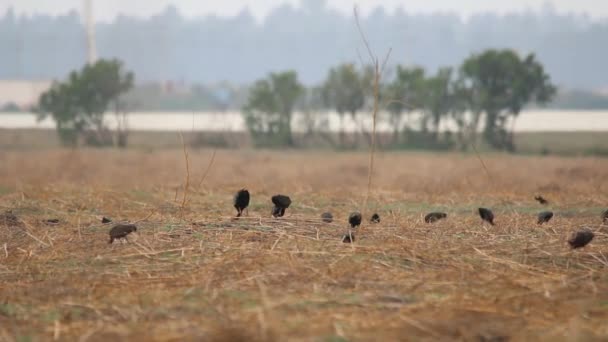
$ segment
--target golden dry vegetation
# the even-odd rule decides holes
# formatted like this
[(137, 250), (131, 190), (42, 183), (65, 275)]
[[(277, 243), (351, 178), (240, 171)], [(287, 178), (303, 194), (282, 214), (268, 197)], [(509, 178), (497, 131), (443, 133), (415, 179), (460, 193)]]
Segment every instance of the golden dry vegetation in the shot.
[[(185, 199), (186, 168), (183, 151), (48, 150), (42, 151), (0, 151), (0, 213), (11, 209), (20, 222), (0, 221), (0, 340), (19, 341), (77, 340), (82, 341), (394, 341), (455, 340), (478, 341), (588, 341), (608, 339), (608, 241), (598, 216), (608, 205), (608, 160), (588, 158), (528, 157), (484, 154), (488, 175), (475, 155), (378, 153), (369, 208), (362, 208), (366, 192), (368, 156), (364, 153), (219, 151), (203, 183), (199, 184), (211, 158), (211, 151), (190, 152), (189, 184)], [(362, 210), (366, 219), (376, 210), (383, 219), (379, 225), (363, 224), (353, 245), (340, 243), (350, 211)], [(138, 223), (138, 231), (129, 237), (130, 243), (107, 244), (110, 225), (101, 225), (101, 216)], [(252, 192), (252, 202), (246, 218), (233, 220), (232, 194), (244, 186)], [(571, 231), (588, 226), (598, 234), (586, 248), (572, 252), (565, 243)], [(284, 219), (270, 219), (270, 195), (288, 193), (294, 202)], [(535, 215), (545, 208), (532, 200), (539, 193), (548, 198), (556, 216), (547, 226), (536, 226)], [(480, 205), (494, 209), (497, 226), (484, 226), (475, 212)], [(430, 225), (423, 223), (423, 215), (433, 210), (446, 210), (449, 219)], [(324, 225), (318, 216), (329, 209), (337, 220)], [(47, 225), (44, 220), (57, 218), (60, 224)]]

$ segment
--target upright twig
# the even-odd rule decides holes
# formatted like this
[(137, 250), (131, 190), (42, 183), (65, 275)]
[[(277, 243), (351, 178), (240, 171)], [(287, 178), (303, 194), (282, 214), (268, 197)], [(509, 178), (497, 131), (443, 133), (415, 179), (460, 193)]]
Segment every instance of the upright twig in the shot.
[(200, 188), (207, 176), (214, 162), (216, 155), (217, 149), (214, 149), (211, 158), (205, 171), (202, 176), (200, 182), (199, 180), (198, 188)]
[(471, 144), (476, 155), (481, 164), (484, 169), (489, 180), (492, 181), (492, 178), (489, 171), (486, 166), (485, 163), (481, 157), (475, 145), (475, 143)]
[(187, 198), (190, 181), (189, 159), (189, 157), (188, 153), (184, 139), (183, 135), (180, 131), (180, 136), (183, 148), (184, 158), (185, 156), (186, 168), (186, 181), (184, 187), (184, 192), (182, 201), (180, 209), (180, 216), (182, 216), (183, 215), (183, 211), (185, 207), (187, 202)]
[[(376, 135), (377, 117), (380, 107), (380, 101), (379, 97), (380, 87), (380, 82), (391, 53), (392, 49), (389, 49), (381, 65), (378, 58), (373, 52), (368, 40), (360, 24), (358, 9), (356, 5), (354, 8), (354, 15), (358, 31), (368, 53), (371, 62), (374, 68), (373, 95), (374, 99), (372, 117), (372, 126), (371, 145), (368, 166), (368, 175), (367, 190), (362, 209), (367, 209), (369, 198), (371, 194), (375, 156), (376, 144)], [(361, 59), (360, 54), (359, 57)]]

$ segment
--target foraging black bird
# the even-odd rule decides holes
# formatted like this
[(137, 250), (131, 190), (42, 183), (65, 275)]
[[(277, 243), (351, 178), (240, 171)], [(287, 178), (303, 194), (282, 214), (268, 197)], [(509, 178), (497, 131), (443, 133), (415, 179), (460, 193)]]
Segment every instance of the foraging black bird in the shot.
[(539, 195), (537, 196), (535, 196), (534, 199), (539, 202), (539, 203), (543, 205), (547, 205), (549, 203), (548, 200), (546, 200), (543, 196)]
[(235, 217), (240, 217), (245, 209), (248, 207), (250, 200), (250, 195), (247, 189), (240, 189), (235, 195), (233, 200), (233, 204), (235, 208), (237, 211), (237, 216)]
[(493, 212), (489, 209), (485, 208), (478, 208), (479, 214), (482, 219), (483, 220), (488, 222), (492, 225), (494, 225), (494, 216)]
[(121, 239), (127, 239), (127, 235), (128, 235), (133, 232), (137, 231), (137, 227), (133, 224), (118, 224), (111, 229), (109, 233), (110, 237), (109, 244), (113, 243), (114, 240)]
[(371, 218), (370, 221), (372, 223), (380, 223), (380, 218), (379, 214), (375, 213), (374, 213)]
[(288, 196), (282, 195), (276, 195), (271, 198), (272, 202), (274, 205), (274, 207), (272, 211), (272, 216), (275, 217), (280, 217), (284, 216), (286, 209), (292, 204), (291, 200)]
[(333, 216), (330, 212), (326, 212), (321, 215), (322, 222), (329, 223), (333, 222)]
[(349, 223), (353, 229), (357, 227), (360, 226), (360, 225), (362, 221), (362, 217), (361, 213), (357, 212), (354, 212), (350, 214), (349, 219)]
[(588, 229), (584, 229), (573, 233), (571, 237), (568, 241), (568, 242), (572, 249), (582, 248), (592, 241), (594, 237), (594, 233), (590, 230)]
[(537, 224), (540, 225), (541, 225), (550, 221), (554, 215), (553, 212), (549, 211), (543, 211), (545, 212), (540, 212), (538, 215), (538, 220)]
[(102, 217), (101, 223), (104, 224), (111, 223), (112, 221), (111, 219), (106, 217)]
[(345, 243), (351, 243), (355, 241), (355, 235), (352, 233), (351, 233), (343, 236), (342, 242)]
[(608, 223), (608, 209), (602, 213), (602, 221), (604, 224)]
[(424, 221), (427, 223), (433, 223), (442, 219), (443, 219), (447, 218), (447, 214), (442, 212), (431, 212), (425, 216)]

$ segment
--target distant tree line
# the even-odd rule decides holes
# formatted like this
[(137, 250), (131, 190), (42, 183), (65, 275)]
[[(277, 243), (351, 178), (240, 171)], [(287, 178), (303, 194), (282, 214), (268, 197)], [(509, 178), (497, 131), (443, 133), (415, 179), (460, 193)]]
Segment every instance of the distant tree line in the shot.
[[(521, 58), (515, 51), (508, 50), (489, 50), (469, 57), (458, 68), (444, 67), (430, 74), (420, 67), (397, 66), (391, 77), (380, 85), (379, 98), (382, 104), (380, 120), (386, 119), (393, 131), (391, 146), (465, 150), (476, 143), (478, 128), (482, 123), (484, 143), (493, 149), (515, 151), (513, 123), (524, 107), (531, 103), (545, 105), (556, 95), (556, 89), (543, 67), (532, 53)], [(356, 122), (363, 116), (370, 115), (369, 107), (372, 97), (373, 68), (359, 67), (355, 64), (343, 64), (330, 69), (324, 83), (318, 87), (306, 88), (299, 80), (296, 71), (272, 73), (266, 78), (259, 80), (251, 87), (248, 100), (242, 111), (246, 124), (255, 143), (259, 146), (295, 146), (292, 130), (294, 111), (298, 104), (304, 111), (330, 107), (340, 116), (341, 127), (337, 146), (349, 148), (343, 128), (345, 115)], [(449, 119), (456, 123), (457, 132), (441, 131), (440, 125)], [(420, 113), (416, 123), (406, 119), (413, 113)], [(362, 127), (359, 133), (369, 135), (369, 128)], [(324, 106), (318, 106), (320, 100)]]
[[(284, 5), (274, 8), (262, 22), (257, 21), (247, 9), (232, 17), (209, 16), (189, 19), (172, 7), (150, 18), (120, 16), (110, 22), (97, 24), (96, 39), (100, 58), (118, 58), (144, 82), (183, 81), (187, 83), (212, 84), (227, 81), (233, 84), (251, 84), (261, 75), (280, 70), (294, 69), (298, 71), (301, 82), (308, 85), (322, 82), (328, 69), (335, 65), (358, 60), (356, 49), (361, 47), (352, 16), (331, 9), (321, 0), (304, 0), (298, 6)], [(389, 12), (380, 7), (361, 19), (361, 24), (376, 52), (393, 48), (393, 63), (404, 65), (417, 65), (434, 74), (443, 65), (456, 65), (471, 54), (498, 47), (510, 48), (523, 54), (534, 51), (556, 83), (566, 88), (594, 89), (607, 87), (608, 76), (604, 65), (608, 58), (608, 21), (592, 19), (583, 15), (561, 14), (547, 6), (537, 11), (525, 11), (503, 15), (488, 13), (476, 14), (466, 19), (451, 13), (415, 14), (400, 10)], [(82, 22), (76, 11), (54, 17), (42, 15), (20, 16), (11, 10), (0, 15), (0, 79), (62, 79), (86, 61), (86, 43)]]
[[(295, 110), (306, 113), (308, 134), (327, 133), (327, 124), (317, 124), (329, 108), (337, 113), (340, 119), (340, 127), (337, 141), (330, 140), (335, 147), (352, 148), (357, 146), (345, 138), (344, 119), (347, 115), (352, 122), (360, 122), (370, 115), (369, 105), (376, 100), (380, 103), (379, 120), (385, 120), (393, 131), (390, 147), (399, 148), (409, 147), (466, 150), (476, 141), (480, 124), (483, 128), (483, 140), (489, 147), (500, 150), (515, 151), (513, 124), (522, 109), (530, 103), (545, 105), (555, 96), (556, 90), (544, 68), (534, 55), (520, 56), (512, 50), (490, 50), (468, 57), (458, 68), (446, 67), (429, 74), (423, 68), (398, 65), (391, 74), (377, 75), (375, 69), (350, 63), (342, 64), (330, 69), (323, 83), (314, 87), (306, 87), (300, 81), (295, 71), (275, 72), (255, 82), (249, 89), (242, 113), (247, 128), (255, 145), (263, 147), (296, 147), (293, 130)], [(41, 95), (36, 110), (40, 120), (50, 116), (54, 119), (59, 136), (64, 144), (75, 146), (82, 144), (94, 146), (127, 146), (126, 114), (134, 107), (128, 96), (134, 85), (134, 74), (126, 69), (119, 60), (102, 60), (71, 73), (66, 80), (54, 83), (50, 89)], [(103, 117), (112, 111), (116, 116), (118, 127), (114, 138)], [(441, 123), (452, 120), (456, 125), (457, 131), (441, 130)], [(355, 133), (370, 138), (370, 129), (363, 124)], [(376, 76), (382, 81), (374, 88)], [(409, 118), (413, 113), (417, 114), (416, 121)]]

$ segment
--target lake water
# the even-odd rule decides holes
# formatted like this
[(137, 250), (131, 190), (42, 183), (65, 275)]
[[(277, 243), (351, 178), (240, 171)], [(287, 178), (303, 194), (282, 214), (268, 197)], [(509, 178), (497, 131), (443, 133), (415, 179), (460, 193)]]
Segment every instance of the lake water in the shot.
[[(132, 130), (155, 131), (242, 131), (246, 128), (240, 112), (206, 112), (202, 113), (182, 112), (135, 112), (128, 115), (128, 127)], [(515, 132), (556, 131), (608, 131), (608, 111), (535, 110), (534, 110), (521, 113), (515, 123)], [(304, 131), (312, 125), (317, 128), (333, 131), (338, 131), (340, 127), (340, 117), (335, 113), (321, 113), (309, 115), (298, 113), (294, 116), (293, 131)], [(26, 113), (0, 113), (0, 128), (17, 128), (54, 129), (55, 125), (53, 120), (48, 118), (38, 123), (34, 114)], [(349, 115), (345, 116), (344, 125), (346, 132), (358, 131), (362, 129), (371, 130), (371, 119), (369, 115), (359, 114), (357, 120), (352, 120)], [(110, 128), (115, 128), (118, 123), (114, 115), (107, 115), (106, 122)], [(378, 124), (378, 131), (391, 131), (392, 129), (385, 119)], [(409, 122), (411, 127), (419, 127), (417, 123), (419, 116), (414, 114), (403, 122)], [(441, 130), (455, 130), (455, 123), (447, 121), (442, 124)]]

